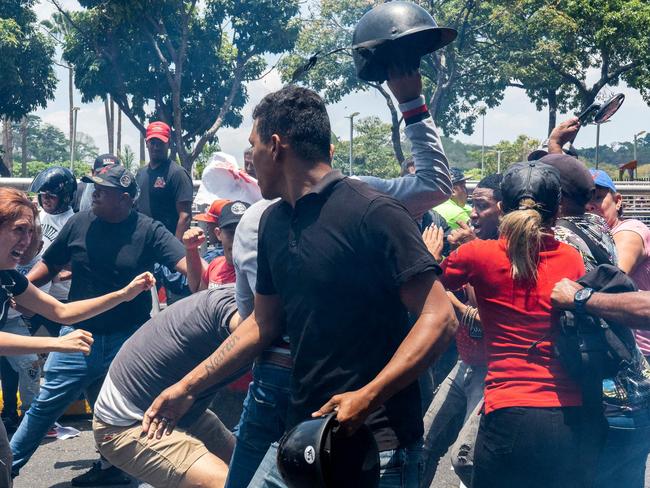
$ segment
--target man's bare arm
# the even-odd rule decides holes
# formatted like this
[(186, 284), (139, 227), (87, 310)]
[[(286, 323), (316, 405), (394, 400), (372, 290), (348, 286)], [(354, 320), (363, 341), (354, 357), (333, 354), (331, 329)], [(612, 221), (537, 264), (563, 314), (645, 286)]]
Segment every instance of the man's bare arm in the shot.
[[(646, 291), (614, 293), (594, 293), (587, 302), (585, 309), (587, 313), (631, 328), (650, 329), (650, 292)], [(558, 282), (554, 287), (551, 296), (553, 307), (562, 310), (575, 310), (574, 298), (577, 291), (583, 288), (580, 284), (565, 278)]]
[(591, 298), (587, 301), (586, 307), (586, 311), (590, 314), (598, 316), (608, 321), (610, 321), (633, 328), (650, 330), (650, 292), (644, 291), (637, 292), (617, 293), (594, 293)]
[(36, 287), (40, 287), (50, 282), (63, 268), (64, 266), (58, 267), (47, 265), (42, 260), (37, 263), (34, 266), (26, 276), (29, 281)]
[(179, 216), (175, 233), (175, 235), (182, 243), (183, 235), (190, 227), (192, 217), (192, 213), (191, 209), (192, 201), (188, 202), (176, 202), (176, 208)]
[(249, 364), (281, 335), (283, 324), (283, 314), (281, 301), (278, 295), (269, 296), (256, 295), (255, 310), (214, 353), (196, 367), (181, 380), (164, 391), (156, 398), (143, 417), (143, 432), (148, 432), (151, 439), (155, 434), (158, 439), (164, 432), (171, 433), (178, 420), (188, 411), (197, 396), (202, 392), (227, 378)]

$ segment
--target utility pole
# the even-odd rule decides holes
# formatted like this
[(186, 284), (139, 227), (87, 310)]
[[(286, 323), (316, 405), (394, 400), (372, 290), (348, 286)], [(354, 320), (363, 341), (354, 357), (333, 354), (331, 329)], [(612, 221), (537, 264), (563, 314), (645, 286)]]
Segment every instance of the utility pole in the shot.
[(482, 118), (482, 133), (481, 156), (481, 177), (483, 177), (485, 168), (485, 118), (487, 107), (484, 103), (478, 107), (478, 113)]
[(644, 130), (638, 133), (634, 134), (633, 153), (633, 158), (636, 162), (637, 160), (637, 138), (646, 133), (646, 131)]
[(73, 120), (73, 131), (71, 144), (70, 165), (70, 171), (74, 173), (74, 165), (76, 144), (77, 128), (77, 119), (78, 115), (79, 107), (73, 107), (73, 111), (74, 115)]
[(500, 174), (501, 172), (501, 155), (503, 151), (502, 150), (498, 150), (496, 151), (497, 155), (497, 174)]
[(354, 117), (358, 116), (360, 112), (355, 112), (345, 117), (350, 120), (350, 135), (349, 158), (349, 176), (352, 176), (353, 154), (353, 149), (354, 127)]

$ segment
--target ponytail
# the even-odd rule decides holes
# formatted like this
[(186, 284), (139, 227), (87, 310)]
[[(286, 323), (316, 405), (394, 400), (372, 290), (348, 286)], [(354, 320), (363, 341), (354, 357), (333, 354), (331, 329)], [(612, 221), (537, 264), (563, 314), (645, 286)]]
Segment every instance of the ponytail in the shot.
[(500, 234), (507, 241), (507, 254), (511, 263), (511, 273), (514, 281), (533, 282), (537, 280), (537, 269), (544, 231), (544, 223), (537, 203), (528, 197), (519, 202), (519, 209), (508, 213), (503, 217), (499, 228)]

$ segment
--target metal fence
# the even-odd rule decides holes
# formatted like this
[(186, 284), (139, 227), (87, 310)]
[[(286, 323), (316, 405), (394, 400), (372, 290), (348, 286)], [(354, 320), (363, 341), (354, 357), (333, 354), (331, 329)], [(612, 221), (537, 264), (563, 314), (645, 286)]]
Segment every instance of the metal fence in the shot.
[[(623, 195), (624, 205), (624, 216), (627, 218), (636, 218), (650, 226), (650, 182), (630, 181), (618, 181), (616, 184), (618, 191)], [(26, 191), (31, 183), (32, 178), (0, 178), (0, 186), (7, 186), (17, 188)], [(467, 186), (470, 193), (476, 185), (477, 181), (468, 181)], [(195, 192), (200, 184), (200, 180), (193, 180)]]

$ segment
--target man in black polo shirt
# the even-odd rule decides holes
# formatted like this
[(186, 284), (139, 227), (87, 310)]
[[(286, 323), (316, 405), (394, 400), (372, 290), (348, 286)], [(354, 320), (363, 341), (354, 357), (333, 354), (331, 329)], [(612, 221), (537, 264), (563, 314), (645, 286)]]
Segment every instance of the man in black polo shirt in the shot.
[(136, 178), (141, 194), (137, 201), (137, 207), (138, 211), (160, 222), (181, 241), (184, 233), (190, 226), (191, 218), (191, 206), (193, 198), (193, 188), (191, 178), (186, 170), (169, 159), (169, 143), (171, 132), (170, 127), (163, 122), (157, 121), (148, 125), (146, 132), (146, 140), (150, 161), (148, 165), (139, 169)]
[[(254, 312), (208, 360), (158, 397), (143, 419), (143, 428), (156, 437), (172, 430), (176, 420), (191, 404), (195, 395), (253, 359), (286, 330), (289, 336), (294, 364), (287, 424), (289, 429), (303, 420), (335, 410), (343, 428), (352, 432), (365, 421), (374, 434), (381, 452), (382, 487), (394, 482), (397, 474), (402, 486), (417, 486), (422, 417), (417, 379), (426, 366), (442, 351), (455, 331), (456, 323), (452, 308), (436, 276), (437, 265), (422, 242), (417, 226), (402, 205), (364, 184), (332, 170), (330, 163), (330, 127), (324, 103), (313, 91), (291, 85), (264, 98), (254, 111), (255, 122), (250, 138), (260, 188), (265, 199), (282, 198), (266, 210), (260, 223), (257, 287)], [(391, 79), (389, 85), (401, 104), (419, 98), (422, 90), (418, 73)], [(276, 445), (271, 447), (250, 486), (283, 486), (274, 461)], [(428, 116), (426, 108), (405, 118), (407, 125)], [(408, 328), (407, 311), (418, 317), (414, 327)]]
[[(69, 300), (73, 301), (96, 297), (120, 289), (140, 273), (153, 270), (154, 263), (162, 263), (186, 274), (184, 246), (160, 223), (134, 210), (132, 205), (138, 190), (134, 177), (122, 166), (112, 166), (100, 175), (83, 177), (86, 182), (95, 184), (91, 211), (81, 211), (70, 218), (43, 256), (42, 261), (36, 264), (27, 277), (36, 285), (50, 281), (66, 264), (71, 266), (72, 278)], [(11, 447), (14, 457), (13, 470), (14, 474), (27, 463), (49, 428), (68, 407), (84, 392), (91, 403), (95, 400), (110, 364), (124, 342), (150, 317), (151, 295), (145, 292), (134, 299), (77, 325), (93, 333), (96, 346), (87, 358), (80, 354), (51, 353), (45, 366), (45, 382), (12, 439)], [(92, 486), (108, 478), (114, 482), (123, 481), (123, 476), (113, 468), (103, 473), (98, 462), (92, 471), (73, 480), (73, 486)], [(70, 332), (71, 327), (61, 327), (60, 336)]]

